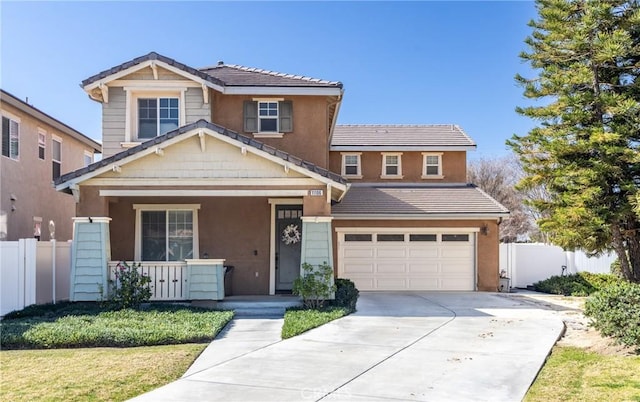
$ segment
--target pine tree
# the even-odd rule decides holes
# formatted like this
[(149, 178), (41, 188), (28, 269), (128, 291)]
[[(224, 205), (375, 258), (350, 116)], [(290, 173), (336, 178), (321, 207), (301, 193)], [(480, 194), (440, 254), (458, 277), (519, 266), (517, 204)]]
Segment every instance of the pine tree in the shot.
[(538, 125), (524, 136), (515, 135), (507, 143), (518, 154), (527, 176), (518, 184), (524, 189), (542, 185), (548, 190), (547, 198), (531, 200), (532, 205), (547, 216), (538, 223), (553, 242), (567, 249), (579, 248), (595, 254), (613, 250), (618, 256), (622, 275), (628, 280), (640, 282), (640, 140), (640, 6), (638, 1), (594, 0), (537, 0), (538, 19), (530, 22), (533, 32), (525, 41), (530, 49), (519, 56), (532, 66), (538, 76), (530, 79), (520, 76), (515, 78), (524, 89), (524, 95), (543, 104), (517, 108), (518, 113), (536, 120)]

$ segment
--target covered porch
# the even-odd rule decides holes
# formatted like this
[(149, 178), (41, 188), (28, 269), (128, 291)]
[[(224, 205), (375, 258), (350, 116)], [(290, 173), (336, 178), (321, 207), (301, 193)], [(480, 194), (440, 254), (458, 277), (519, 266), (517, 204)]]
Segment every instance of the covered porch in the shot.
[[(96, 281), (96, 276), (83, 278), (87, 257), (96, 269), (102, 269), (101, 281), (106, 289), (110, 268), (119, 261), (141, 262), (148, 275), (160, 278), (154, 286), (161, 292), (153, 297), (159, 300), (195, 300), (192, 290), (201, 279), (213, 287), (212, 277), (224, 277), (224, 267), (232, 267), (230, 285), (213, 295), (209, 294), (201, 299), (220, 300), (226, 295), (272, 295), (291, 292), (293, 282), (300, 274), (301, 262), (317, 265), (327, 262), (333, 266), (331, 219), (331, 202), (341, 199), (348, 187), (342, 178), (324, 169), (234, 133), (213, 131), (206, 127), (175, 134), (170, 133), (66, 176), (57, 189), (72, 192), (77, 202), (77, 216), (74, 235), (75, 258), (78, 289), (89, 289), (78, 293), (77, 300), (96, 297), (89, 282)], [(195, 266), (221, 271), (206, 278), (192, 275)], [(92, 231), (101, 233), (99, 250), (84, 242)], [(95, 223), (101, 227), (88, 230)]]

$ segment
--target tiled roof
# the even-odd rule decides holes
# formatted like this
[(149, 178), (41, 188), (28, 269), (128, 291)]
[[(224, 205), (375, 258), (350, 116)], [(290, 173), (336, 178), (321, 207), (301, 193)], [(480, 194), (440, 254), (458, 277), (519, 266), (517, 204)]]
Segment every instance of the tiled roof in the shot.
[(337, 216), (344, 215), (355, 216), (362, 215), (366, 216), (385, 215), (408, 215), (412, 216), (447, 215), (469, 216), (478, 215), (498, 215), (509, 214), (507, 209), (474, 185), (468, 184), (458, 185), (424, 186), (419, 187), (409, 186), (384, 187), (380, 186), (352, 186), (341, 202), (332, 206), (332, 215)]
[(336, 125), (331, 142), (331, 147), (344, 147), (351, 146), (355, 147), (370, 146), (423, 146), (427, 147), (450, 146), (468, 147), (477, 145), (458, 125), (447, 124), (445, 125)]
[(151, 52), (146, 55), (134, 59), (101, 72), (82, 81), (82, 86), (85, 87), (94, 82), (102, 79), (150, 60), (158, 60), (177, 68), (199, 78), (220, 86), (224, 85), (221, 81), (203, 72), (179, 62), (171, 58), (159, 54), (155, 52)]
[(312, 78), (304, 76), (280, 73), (266, 70), (235, 65), (220, 64), (216, 66), (198, 69), (188, 66), (173, 59), (154, 52), (150, 53), (121, 64), (99, 73), (82, 81), (82, 86), (84, 87), (102, 79), (150, 60), (158, 60), (204, 80), (220, 86), (255, 86), (278, 87), (329, 87), (342, 88), (342, 83), (335, 81), (330, 81)]
[(145, 150), (156, 146), (190, 131), (197, 128), (206, 128), (233, 139), (239, 141), (245, 145), (258, 149), (283, 160), (341, 184), (347, 184), (346, 180), (338, 174), (329, 171), (310, 162), (305, 161), (286, 152), (277, 149), (254, 139), (201, 119), (193, 123), (184, 126), (160, 136), (154, 138), (85, 167), (63, 175), (55, 180), (55, 186), (59, 185), (65, 182), (92, 172)]
[(219, 63), (215, 66), (202, 68), (199, 70), (221, 81), (227, 86), (272, 86), (295, 87), (331, 87), (342, 88), (342, 82), (324, 80), (298, 75), (280, 73), (272, 71), (230, 64)]

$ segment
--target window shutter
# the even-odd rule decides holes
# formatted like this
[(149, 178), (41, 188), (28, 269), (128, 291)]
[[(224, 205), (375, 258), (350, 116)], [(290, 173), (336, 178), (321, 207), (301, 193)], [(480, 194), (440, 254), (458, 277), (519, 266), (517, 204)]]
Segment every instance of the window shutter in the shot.
[(283, 101), (279, 103), (279, 131), (283, 133), (290, 132), (294, 131), (293, 130), (292, 101)]
[(5, 117), (2, 117), (2, 155), (8, 157), (9, 157), (10, 140), (10, 136), (9, 119)]
[(244, 131), (253, 133), (258, 132), (257, 109), (257, 102), (251, 101), (244, 101)]

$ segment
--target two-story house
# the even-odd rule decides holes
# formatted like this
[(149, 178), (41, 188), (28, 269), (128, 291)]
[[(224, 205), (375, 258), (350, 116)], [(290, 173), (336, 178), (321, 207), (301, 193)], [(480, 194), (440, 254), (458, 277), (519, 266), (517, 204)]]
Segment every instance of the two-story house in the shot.
[(73, 171), (93, 163), (95, 153), (101, 153), (101, 145), (92, 139), (7, 92), (0, 89), (0, 113), (2, 121), (1, 131), (2, 139), (0, 146), (0, 240), (12, 241), (17, 239), (34, 237), (44, 240), (51, 240), (53, 231), (56, 239), (68, 241), (72, 236), (72, 223), (71, 218), (75, 216), (75, 203), (73, 198), (54, 189), (53, 182), (66, 172)]
[(75, 194), (78, 217), (103, 217), (109, 231), (102, 233), (111, 259), (142, 261), (146, 264), (206, 264), (207, 259), (223, 259), (225, 264), (233, 266), (233, 293), (262, 295), (290, 291), (302, 263), (333, 265), (337, 276), (353, 279), (361, 290), (496, 290), (498, 281), (498, 224), (508, 211), (480, 190), (466, 183), (466, 152), (476, 144), (457, 126), (339, 126), (335, 124), (343, 95), (342, 83), (224, 64), (198, 70), (153, 52), (102, 72), (82, 82), (85, 91), (103, 106), (103, 135), (104, 157), (101, 161), (63, 176), (56, 182), (58, 190)]

